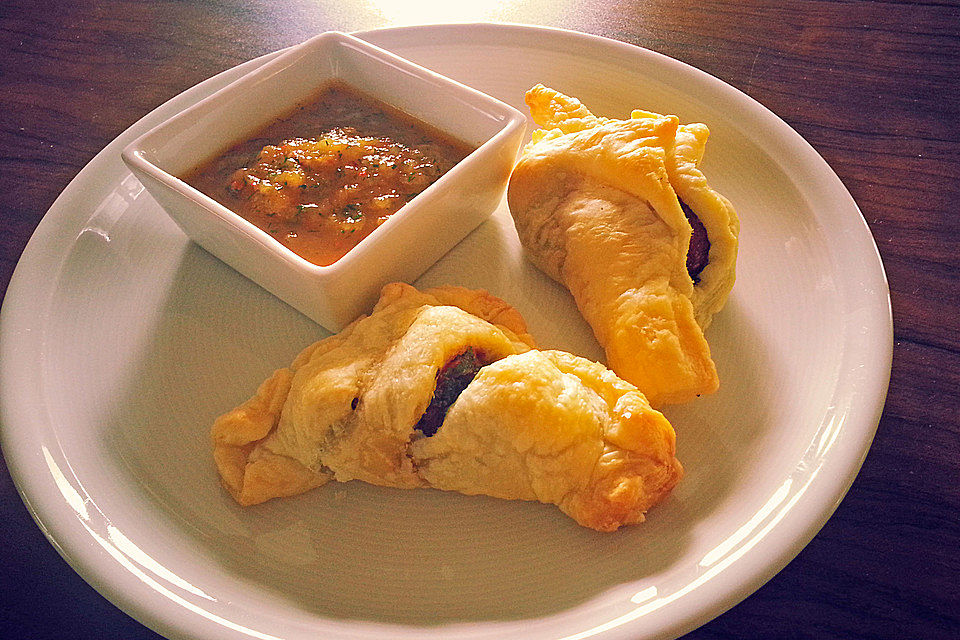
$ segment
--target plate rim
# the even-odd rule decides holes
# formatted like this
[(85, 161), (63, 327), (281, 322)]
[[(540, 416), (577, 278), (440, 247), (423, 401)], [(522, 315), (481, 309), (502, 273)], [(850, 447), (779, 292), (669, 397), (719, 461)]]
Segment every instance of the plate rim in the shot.
[[(82, 211), (64, 212), (76, 189), (102, 178), (104, 166), (130, 140), (149, 128), (167, 110), (190, 104), (209, 92), (286, 50), (280, 49), (229, 68), (179, 93), (140, 118), (95, 155), (65, 187), (42, 218), (23, 251), (11, 277), (0, 314), (0, 445), (16, 488), (35, 522), (63, 559), (95, 589), (129, 615), (158, 632), (180, 637), (201, 633), (196, 614), (185, 615), (183, 607), (171, 613), (166, 599), (150, 598), (153, 608), (124, 589), (138, 581), (128, 573), (104, 575), (97, 558), (102, 556), (75, 522), (53, 515), (64, 507), (62, 495), (52, 492), (49, 477), (40, 472), (39, 450), (29, 444), (41, 445), (41, 440), (30, 426), (44, 417), (26, 401), (32, 376), (17, 379), (28, 344), (43, 336), (43, 330), (34, 331), (27, 305), (14, 306), (15, 301), (36, 297), (27, 282), (30, 272), (48, 263), (63, 264), (63, 251), (45, 255), (44, 248), (57, 247), (64, 234), (63, 222), (80, 218)], [(715, 587), (672, 626), (657, 631), (654, 637), (669, 637), (693, 630), (737, 604), (773, 577), (808, 544), (831, 516), (857, 476), (874, 437), (885, 402), (892, 364), (893, 330), (889, 288), (880, 254), (863, 214), (835, 172), (806, 140), (765, 106), (733, 86), (693, 66), (647, 48), (601, 36), (560, 28), (509, 23), (453, 23), (388, 27), (352, 33), (386, 48), (381, 42), (427, 29), (500, 35), (521, 34), (534, 46), (539, 38), (561, 38), (585, 48), (605, 47), (627, 56), (646, 55), (685, 70), (741, 102), (745, 100), (794, 143), (805, 149), (804, 162), (813, 161), (822, 175), (856, 215), (847, 221), (857, 227), (860, 241), (867, 240), (873, 251), (864, 261), (875, 267), (871, 281), (877, 291), (868, 315), (882, 326), (883, 347), (869, 354), (874, 366), (867, 368), (861, 385), (871, 392), (858, 408), (859, 436), (829, 460), (844, 473), (820, 479), (815, 513), (790, 511), (778, 523), (779, 531), (793, 527), (789, 540), (762, 539), (766, 560), (740, 570), (736, 586)], [(597, 633), (606, 638), (631, 638), (638, 627), (627, 623)], [(47, 299), (40, 295), (29, 308), (48, 303), (55, 287), (49, 287)], [(496, 636), (496, 621), (475, 623), (489, 626)], [(69, 469), (68, 456), (61, 448), (58, 452)], [(209, 630), (202, 637), (227, 637)], [(43, 507), (54, 497), (58, 509)], [(415, 628), (391, 624), (390, 629)], [(358, 624), (382, 624), (363, 620)]]

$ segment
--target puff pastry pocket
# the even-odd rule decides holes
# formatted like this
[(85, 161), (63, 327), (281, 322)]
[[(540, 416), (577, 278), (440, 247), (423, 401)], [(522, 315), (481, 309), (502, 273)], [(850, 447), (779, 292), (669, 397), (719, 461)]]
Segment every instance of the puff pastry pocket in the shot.
[(420, 292), (405, 284), (388, 284), (372, 314), (353, 323), (340, 333), (305, 349), (289, 368), (277, 371), (248, 402), (218, 419), (213, 428), (214, 457), (224, 485), (238, 502), (245, 505), (307, 491), (330, 480), (358, 480), (399, 488), (427, 487), (556, 504), (582, 525), (605, 531), (642, 520), (644, 512), (668, 493), (683, 473), (675, 455), (674, 431), (665, 418), (649, 406), (642, 394), (601, 365), (565, 353), (534, 350), (521, 317), (508, 305), (484, 292), (448, 287)]
[[(675, 179), (689, 186), (690, 194), (707, 187), (693, 178), (704, 146), (693, 147), (692, 141), (705, 142), (705, 127), (698, 125), (680, 126), (677, 117), (645, 113), (624, 121), (593, 116), (579, 101), (539, 85), (528, 92), (527, 101), (535, 121), (545, 128), (535, 132), (509, 180), (508, 201), (520, 239), (532, 262), (569, 289), (606, 353), (610, 368), (644, 392), (653, 405), (682, 402), (717, 389), (718, 379), (703, 332), (732, 285), (737, 239), (727, 243), (736, 226), (725, 219), (723, 230), (695, 234), (691, 223), (703, 227), (677, 195)], [(722, 215), (704, 216), (713, 228)], [(712, 232), (720, 239), (711, 248), (707, 237)], [(698, 208), (711, 198), (697, 196)]]

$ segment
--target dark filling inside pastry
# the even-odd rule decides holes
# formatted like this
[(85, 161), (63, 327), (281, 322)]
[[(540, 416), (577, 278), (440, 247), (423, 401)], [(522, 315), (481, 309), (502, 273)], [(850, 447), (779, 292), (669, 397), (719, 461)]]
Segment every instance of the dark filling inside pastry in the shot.
[(419, 431), (428, 437), (434, 435), (442, 424), (448, 410), (459, 396), (474, 378), (479, 370), (489, 362), (482, 353), (469, 347), (445, 364), (437, 374), (437, 381), (435, 391), (431, 402), (415, 427)]
[(695, 285), (699, 283), (702, 270), (707, 266), (710, 243), (706, 230), (699, 218), (681, 199), (679, 204), (692, 228), (692, 235), (686, 261), (687, 270)]

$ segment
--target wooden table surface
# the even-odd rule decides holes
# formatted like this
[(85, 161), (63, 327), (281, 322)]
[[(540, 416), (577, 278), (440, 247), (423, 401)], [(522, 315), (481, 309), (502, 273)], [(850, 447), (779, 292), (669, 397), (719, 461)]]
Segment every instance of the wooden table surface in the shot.
[[(0, 170), (5, 187), (0, 202), (0, 295), (4, 292), (24, 246), (53, 200), (100, 149), (151, 109), (219, 71), (326, 30), (358, 30), (398, 24), (471, 20), (524, 22), (586, 31), (650, 48), (701, 68), (756, 98), (788, 122), (824, 156), (856, 199), (875, 237), (889, 278), (895, 325), (894, 360), (889, 394), (876, 438), (856, 481), (830, 521), (798, 557), (760, 590), (688, 638), (960, 638), (960, 232), (960, 11), (956, 2), (859, 1), (782, 3), (762, 0), (605, 2), (533, 1), (459, 3), (199, 0), (37, 2), (5, 0), (0, 6)], [(4, 466), (0, 465), (0, 538), (5, 549), (0, 577), (0, 638), (158, 638), (101, 597), (69, 568), (29, 517)]]

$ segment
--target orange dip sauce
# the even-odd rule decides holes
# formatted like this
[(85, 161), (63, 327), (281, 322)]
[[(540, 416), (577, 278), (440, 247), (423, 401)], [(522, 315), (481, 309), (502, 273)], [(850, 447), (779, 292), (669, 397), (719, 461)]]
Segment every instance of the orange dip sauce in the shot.
[(273, 236), (282, 244), (310, 262), (322, 266), (331, 265), (473, 150), (461, 142), (445, 138), (440, 132), (340, 83), (324, 89), (315, 99), (262, 130), (255, 137), (237, 145), (184, 177), (185, 181)]

